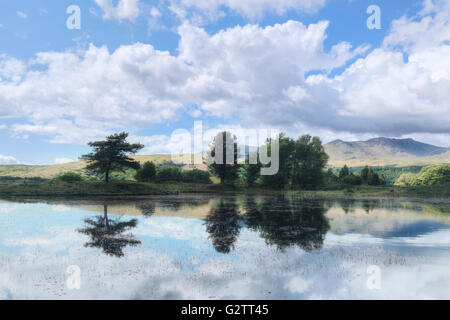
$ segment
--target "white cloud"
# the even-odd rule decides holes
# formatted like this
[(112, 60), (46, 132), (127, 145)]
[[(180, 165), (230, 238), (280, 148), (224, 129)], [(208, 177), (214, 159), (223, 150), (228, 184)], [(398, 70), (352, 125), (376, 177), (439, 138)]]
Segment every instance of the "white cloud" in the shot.
[(26, 72), (26, 66), (22, 61), (12, 58), (7, 57), (6, 55), (0, 54), (0, 83), (3, 81), (11, 81), (16, 82), (20, 80), (22, 75)]
[[(177, 29), (180, 36), (178, 55), (174, 56), (167, 52), (156, 50), (150, 45), (138, 43), (121, 47), (113, 52), (92, 45), (82, 54), (49, 52), (39, 53), (34, 61), (27, 63), (0, 57), (0, 114), (4, 117), (25, 117), (29, 122), (9, 126), (16, 135), (31, 133), (49, 136), (52, 142), (84, 143), (118, 130), (137, 131), (157, 123), (172, 122), (183, 112), (222, 117), (233, 116), (235, 123), (246, 127), (277, 127), (294, 135), (307, 132), (317, 133), (326, 136), (367, 137), (372, 135), (421, 136), (439, 133), (439, 141), (450, 141), (450, 70), (448, 57), (450, 53), (448, 28), (450, 12), (448, 2), (435, 2), (414, 19), (404, 17), (395, 22), (383, 45), (352, 63), (339, 75), (331, 77), (330, 72), (345, 65), (368, 50), (366, 46), (355, 48), (345, 42), (335, 44), (330, 50), (326, 50), (324, 44), (328, 22), (323, 21), (307, 26), (295, 21), (263, 27), (256, 25), (237, 26), (211, 35), (202, 28), (185, 23)], [(155, 151), (167, 148), (167, 136), (153, 136), (147, 145)], [(424, 34), (432, 34), (431, 40), (415, 36), (418, 24)]]
[(450, 54), (450, 1), (426, 1), (426, 9), (421, 14), (432, 12), (435, 14), (420, 15), (414, 19), (404, 17), (394, 22), (390, 34), (386, 37), (383, 47), (376, 49), (365, 58), (357, 61), (342, 74), (332, 79), (322, 77), (311, 77), (309, 82), (315, 85), (325, 85), (339, 93), (338, 100), (331, 101), (335, 109), (333, 123), (328, 125), (336, 130), (349, 130), (353, 132), (368, 132), (398, 135), (420, 133), (431, 133), (450, 134), (450, 105), (446, 102), (450, 101), (450, 63), (448, 58)]
[(115, 6), (113, 0), (94, 0), (98, 6), (102, 9), (104, 13), (103, 18), (106, 19), (114, 19), (119, 21), (123, 21), (127, 20), (133, 22), (134, 22), (139, 15), (140, 15), (139, 0), (119, 0)]
[(192, 69), (180, 60), (166, 52), (155, 50), (152, 46), (138, 43), (128, 46), (124, 46), (111, 53), (104, 47), (99, 48), (91, 45), (89, 49), (80, 56), (73, 53), (39, 53), (34, 63), (46, 70), (42, 71), (28, 71), (20, 83), (0, 82), (0, 111), (5, 116), (25, 117), (30, 120), (30, 124), (17, 124), (12, 126), (13, 131), (18, 134), (26, 132), (51, 136), (53, 142), (61, 142), (84, 143), (89, 140), (102, 137), (114, 130), (147, 127), (153, 123), (159, 123), (175, 117), (175, 112), (183, 106), (180, 98), (187, 79), (193, 75)]
[(16, 11), (17, 16), (23, 19), (25, 19), (29, 16), (27, 14), (21, 11)]
[(67, 158), (56, 158), (54, 162), (56, 164), (64, 164), (68, 163), (75, 162), (75, 160)]
[(6, 156), (0, 155), (0, 164), (3, 165), (8, 165), (19, 164), (19, 161), (15, 158), (11, 156)]

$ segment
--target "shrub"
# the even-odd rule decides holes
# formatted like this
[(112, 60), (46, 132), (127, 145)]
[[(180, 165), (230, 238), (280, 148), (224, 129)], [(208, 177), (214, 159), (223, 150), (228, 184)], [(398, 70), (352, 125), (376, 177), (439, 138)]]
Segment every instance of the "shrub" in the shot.
[(181, 172), (183, 182), (199, 183), (203, 183), (208, 184), (212, 183), (209, 172), (203, 171), (196, 169), (188, 171), (186, 170)]
[(145, 162), (143, 166), (137, 171), (135, 175), (135, 179), (139, 182), (150, 182), (155, 180), (156, 176), (156, 168), (153, 162)]
[(80, 174), (73, 172), (65, 172), (61, 174), (60, 174), (52, 180), (57, 181), (59, 181), (69, 183), (79, 182), (84, 180), (82, 176)]
[(180, 169), (178, 168), (166, 168), (159, 170), (156, 174), (156, 180), (161, 182), (166, 181), (182, 181), (182, 174)]
[(423, 168), (414, 181), (412, 181), (412, 185), (417, 185), (428, 186), (447, 183), (450, 183), (450, 164), (445, 165), (434, 165), (428, 166)]
[(409, 186), (413, 185), (415, 180), (417, 179), (417, 175), (413, 173), (402, 173), (399, 178), (396, 180), (394, 185), (399, 186)]
[(361, 177), (354, 174), (350, 174), (348, 175), (347, 175), (342, 178), (342, 182), (346, 184), (353, 185), (360, 185), (362, 184), (362, 180)]

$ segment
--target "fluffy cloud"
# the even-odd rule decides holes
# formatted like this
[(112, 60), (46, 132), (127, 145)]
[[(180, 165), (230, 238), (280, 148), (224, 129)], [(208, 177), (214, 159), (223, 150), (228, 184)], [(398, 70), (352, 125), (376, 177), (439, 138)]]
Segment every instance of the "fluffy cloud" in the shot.
[(15, 158), (11, 156), (6, 156), (0, 155), (0, 164), (2, 165), (6, 165), (19, 164), (19, 161)]
[[(450, 64), (449, 1), (425, 1), (424, 9), (414, 18), (404, 17), (395, 21), (382, 46), (367, 53), (369, 48), (365, 46), (354, 48), (347, 42), (337, 43), (328, 50), (324, 46), (329, 22), (323, 21), (307, 26), (294, 20), (264, 28), (253, 24), (226, 29), (211, 35), (201, 28), (185, 22), (179, 28), (180, 41), (177, 56), (155, 49), (150, 45), (139, 43), (121, 47), (111, 53), (104, 47), (91, 46), (83, 54), (50, 52), (39, 53), (33, 61), (27, 63), (0, 56), (0, 115), (4, 117), (25, 117), (29, 122), (9, 126), (17, 134), (35, 133), (50, 136), (53, 142), (83, 143), (118, 130), (138, 131), (153, 124), (171, 121), (181, 113), (192, 111), (193, 105), (198, 113), (220, 117), (232, 116), (237, 124), (246, 127), (276, 127), (296, 135), (306, 131), (332, 137), (338, 131), (340, 136), (397, 135), (417, 135), (438, 134), (440, 141), (449, 141), (450, 127)], [(155, 136), (147, 139), (155, 152), (168, 146), (168, 136)], [(344, 72), (330, 77), (332, 71), (344, 67)]]
[[(263, 105), (269, 101), (276, 102), (284, 91), (294, 85), (302, 85), (305, 73), (311, 70), (322, 70), (326, 72), (342, 65), (357, 53), (346, 43), (338, 44), (326, 53), (322, 47), (328, 22), (320, 22), (307, 27), (299, 22), (290, 21), (284, 24), (264, 28), (254, 25), (232, 28), (210, 37), (203, 29), (184, 24), (179, 30), (181, 38), (178, 57), (156, 50), (152, 46), (139, 43), (122, 47), (111, 53), (104, 47), (91, 46), (88, 50), (80, 55), (70, 52), (59, 53), (51, 52), (39, 53), (26, 70), (19, 69), (14, 76), (21, 81), (0, 81), (0, 104), (3, 116), (27, 118), (30, 123), (13, 125), (12, 129), (16, 134), (31, 133), (51, 136), (53, 142), (68, 142), (83, 143), (91, 139), (104, 136), (112, 130), (143, 128), (172, 119), (187, 105), (199, 104), (200, 108), (214, 115), (228, 115), (243, 105), (243, 111)], [(247, 112), (240, 112), (244, 117)]]
[(411, 18), (403, 17), (393, 23), (391, 32), (386, 38), (382, 47), (375, 50), (366, 57), (357, 61), (342, 74), (332, 79), (321, 76), (309, 78), (307, 82), (317, 85), (327, 85), (339, 93), (338, 100), (334, 101), (333, 123), (328, 125), (336, 130), (348, 130), (354, 132), (368, 132), (398, 135), (416, 133), (450, 133), (450, 72), (450, 5), (450, 1), (425, 1), (424, 9), (417, 17)]
[(106, 19), (114, 19), (119, 21), (123, 21), (127, 20), (133, 22), (139, 16), (140, 12), (139, 4), (139, 0), (119, 0), (115, 6), (113, 0), (94, 0), (98, 6), (102, 9), (104, 13), (103, 18)]
[(24, 117), (30, 120), (30, 124), (16, 124), (11, 127), (16, 134), (27, 132), (51, 136), (53, 142), (85, 143), (89, 139), (103, 137), (112, 130), (121, 130), (127, 128), (141, 128), (173, 118), (176, 111), (183, 105), (179, 95), (188, 78), (192, 76), (192, 69), (180, 60), (166, 52), (157, 51), (151, 45), (137, 44), (122, 47), (111, 53), (104, 47), (99, 48), (92, 46), (81, 55), (69, 52), (63, 53), (48, 52), (38, 54), (33, 64), (45, 69), (41, 71), (28, 71), (21, 75), (23, 79), (20, 83), (10, 82), (0, 82), (0, 103), (2, 116)]

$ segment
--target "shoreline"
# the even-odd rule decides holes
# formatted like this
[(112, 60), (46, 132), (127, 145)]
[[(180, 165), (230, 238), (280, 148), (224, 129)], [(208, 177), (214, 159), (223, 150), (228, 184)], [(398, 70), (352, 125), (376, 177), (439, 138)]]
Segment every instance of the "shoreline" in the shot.
[(418, 200), (433, 203), (450, 203), (450, 185), (420, 187), (409, 187), (387, 186), (376, 187), (366, 186), (344, 186), (326, 187), (316, 190), (284, 189), (271, 189), (259, 187), (225, 186), (214, 184), (199, 184), (174, 182), (156, 183), (142, 183), (130, 181), (114, 181), (107, 183), (96, 181), (89, 181), (69, 183), (49, 181), (39, 182), (20, 182), (0, 184), (0, 198), (4, 199), (11, 198), (27, 198), (31, 197), (42, 198), (94, 198), (121, 197), (172, 196), (187, 194), (228, 195), (253, 195), (257, 196), (289, 194), (307, 197), (330, 198), (375, 199), (385, 198), (392, 199)]

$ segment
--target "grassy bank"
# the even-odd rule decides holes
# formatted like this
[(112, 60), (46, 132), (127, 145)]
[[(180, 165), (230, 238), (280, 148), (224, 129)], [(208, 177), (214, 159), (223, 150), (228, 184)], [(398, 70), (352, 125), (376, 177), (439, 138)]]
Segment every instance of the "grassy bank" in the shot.
[(175, 182), (157, 183), (141, 183), (130, 181), (115, 181), (108, 183), (97, 181), (86, 181), (69, 183), (51, 180), (29, 179), (13, 179), (0, 182), (0, 197), (19, 196), (81, 197), (96, 196), (121, 196), (144, 195), (164, 195), (184, 193), (201, 193), (224, 194), (244, 193), (249, 194), (274, 194), (287, 192), (325, 197), (399, 197), (432, 198), (441, 199), (450, 198), (450, 185), (442, 185), (422, 187), (403, 187), (385, 186), (381, 187), (361, 186), (350, 187), (334, 186), (330, 186), (321, 190), (313, 191), (295, 190), (275, 190), (259, 188), (250, 188), (223, 186), (215, 184), (199, 184)]
[(207, 185), (203, 185), (183, 183), (165, 183), (161, 184), (145, 183), (141, 183), (129, 181), (115, 181), (108, 183), (97, 181), (88, 181), (68, 183), (57, 181), (35, 181), (25, 180), (21, 181), (17, 180), (6, 183), (0, 183), (0, 196), (71, 196), (75, 197), (96, 196), (119, 196), (142, 195), (159, 195), (183, 193), (208, 193), (212, 192)]

